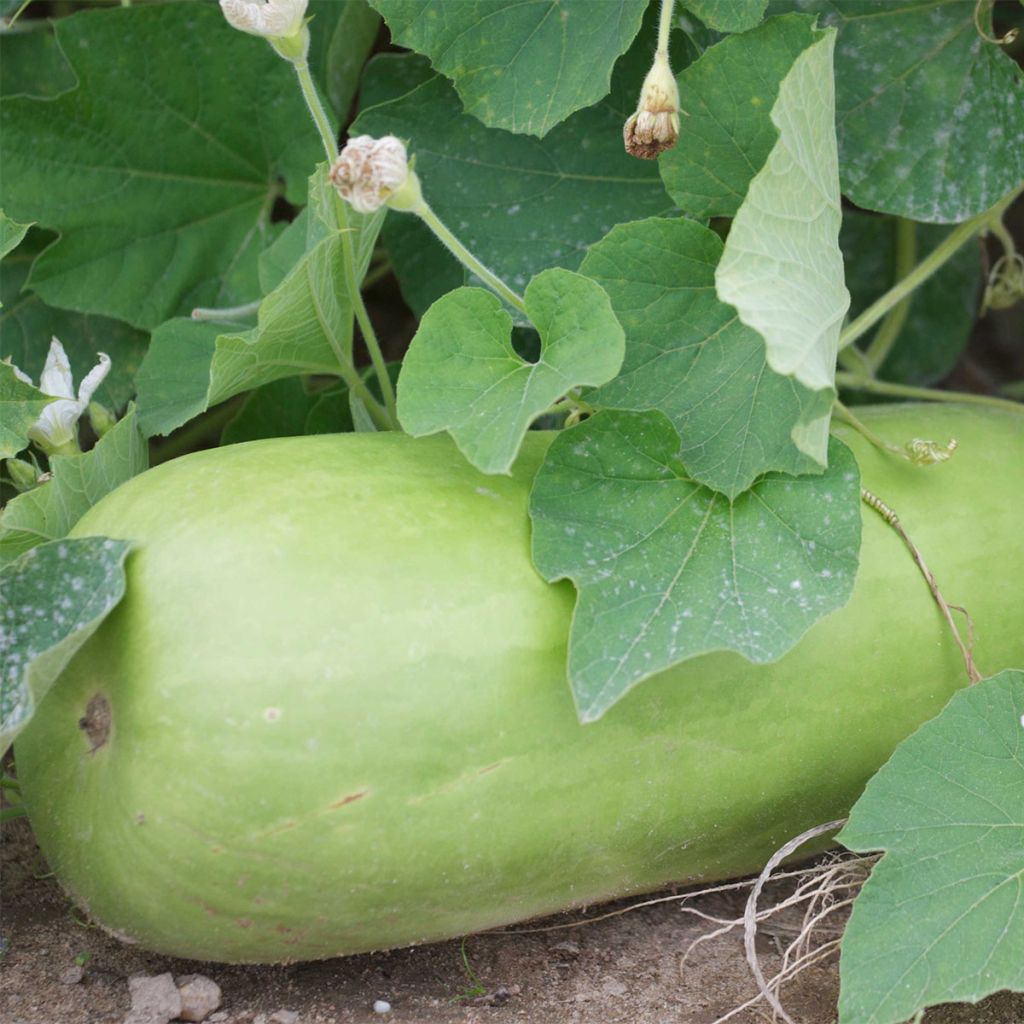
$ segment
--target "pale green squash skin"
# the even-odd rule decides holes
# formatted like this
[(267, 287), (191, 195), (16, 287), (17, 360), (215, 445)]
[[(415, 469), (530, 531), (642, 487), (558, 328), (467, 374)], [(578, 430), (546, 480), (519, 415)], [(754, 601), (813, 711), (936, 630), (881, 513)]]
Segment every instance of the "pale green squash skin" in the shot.
[[(816, 625), (792, 652), (775, 665), (753, 666), (730, 653), (702, 657), (643, 683), (596, 724), (578, 725), (563, 668), (574, 589), (541, 581), (529, 558), (528, 485), (548, 438), (531, 434), (514, 479), (477, 475), (445, 438), (344, 435), (264, 441), (190, 455), (138, 477), (95, 506), (74, 531), (133, 539), (128, 595), (59, 681), (16, 746), (17, 766), (31, 820), (45, 856), (68, 890), (105, 927), (157, 951), (202, 959), (263, 962), (324, 957), (448, 937), (670, 883), (724, 878), (756, 870), (779, 844), (809, 826), (842, 816), (899, 740), (936, 713), (965, 677), (963, 665), (922, 580), (897, 536), (866, 508), (862, 565), (850, 605)], [(953, 461), (923, 470), (881, 455), (844, 431), (861, 464), (864, 484), (896, 508), (951, 600), (968, 606), (976, 622), (978, 663), (985, 673), (1024, 663), (1023, 613), (1024, 420), (1011, 414), (955, 408), (890, 407), (862, 413), (874, 429), (891, 440), (959, 438)], [(78, 723), (96, 693), (109, 697), (113, 723), (109, 740), (93, 753)]]

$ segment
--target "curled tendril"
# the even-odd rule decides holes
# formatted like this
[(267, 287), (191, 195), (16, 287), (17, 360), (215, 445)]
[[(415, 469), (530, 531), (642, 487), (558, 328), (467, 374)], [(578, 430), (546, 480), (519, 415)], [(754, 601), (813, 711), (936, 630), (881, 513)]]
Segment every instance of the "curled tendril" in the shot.
[(905, 447), (910, 461), (918, 465), (929, 465), (947, 461), (958, 448), (958, 441), (954, 438), (949, 440), (944, 446), (934, 441), (916, 438), (907, 443)]
[(1016, 27), (1012, 28), (1002, 37), (997, 37), (988, 33), (984, 28), (981, 21), (982, 10), (988, 2), (990, 6), (994, 0), (977, 0), (974, 11), (974, 21), (978, 34), (984, 41), (995, 45), (1008, 46), (1015, 42), (1020, 32)]

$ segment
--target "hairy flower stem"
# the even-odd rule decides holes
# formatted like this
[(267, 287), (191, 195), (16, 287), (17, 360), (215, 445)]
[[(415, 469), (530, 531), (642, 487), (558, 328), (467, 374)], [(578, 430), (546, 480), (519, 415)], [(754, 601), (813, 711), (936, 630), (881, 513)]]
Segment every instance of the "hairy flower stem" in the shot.
[(473, 255), (442, 222), (425, 200), (421, 199), (419, 203), (408, 211), (419, 216), (437, 237), (459, 261), (509, 304), (526, 315), (526, 307), (523, 299)]
[[(345, 284), (351, 300), (355, 317), (360, 329), (376, 375), (384, 401), (383, 410), (370, 393), (360, 395), (375, 422), (385, 429), (398, 429), (395, 393), (375, 330), (364, 303), (358, 277), (345, 204), (338, 201), (334, 204), (339, 231), (341, 235)], [(323, 142), (328, 168), (338, 156), (337, 141), (311, 75), (307, 61), (303, 58), (292, 61), (306, 104)], [(344, 355), (350, 365), (354, 366), (350, 340)], [(383, 418), (375, 412), (375, 408), (384, 413)], [(351, 385), (350, 378), (342, 375)]]
[(993, 224), (999, 222), (1005, 210), (1024, 190), (1023, 183), (988, 210), (956, 227), (939, 246), (843, 330), (839, 340), (840, 349), (844, 349), (869, 330), (945, 264), (960, 248), (974, 237), (991, 229)]
[(663, 0), (660, 11), (657, 46), (658, 51), (668, 54), (670, 34), (673, 22), (675, 0)]

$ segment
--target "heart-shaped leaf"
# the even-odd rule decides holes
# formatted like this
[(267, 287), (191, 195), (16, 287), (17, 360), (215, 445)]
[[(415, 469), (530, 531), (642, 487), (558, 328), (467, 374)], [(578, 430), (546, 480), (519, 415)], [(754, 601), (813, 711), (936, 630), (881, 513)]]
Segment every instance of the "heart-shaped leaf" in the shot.
[(576, 387), (600, 385), (614, 376), (623, 361), (624, 335), (601, 286), (577, 273), (555, 268), (534, 277), (524, 295), (526, 313), (541, 336), (541, 356), (534, 364), (518, 356), (511, 343), (513, 320), (494, 294), (479, 288), (462, 287), (437, 300), (424, 317), (405, 358), (398, 386), (398, 412), (402, 427), (415, 437), (447, 430), (468, 460), (485, 473), (508, 473), (530, 422)]

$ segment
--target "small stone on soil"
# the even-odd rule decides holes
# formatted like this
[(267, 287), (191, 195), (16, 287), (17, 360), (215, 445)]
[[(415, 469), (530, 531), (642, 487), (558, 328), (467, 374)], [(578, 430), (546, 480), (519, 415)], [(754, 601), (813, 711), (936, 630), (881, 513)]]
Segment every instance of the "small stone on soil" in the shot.
[(179, 977), (177, 983), (181, 1000), (180, 1020), (192, 1022), (202, 1022), (222, 1004), (222, 992), (215, 982), (205, 976), (196, 974)]
[(127, 979), (131, 1000), (131, 1011), (124, 1020), (124, 1024), (167, 1024), (181, 1013), (182, 1008), (181, 997), (170, 972), (156, 976), (137, 975)]
[(76, 964), (67, 968), (61, 973), (60, 978), (61, 983), (67, 985), (75, 985), (81, 983), (84, 977), (84, 970), (82, 966)]
[(297, 1012), (289, 1010), (278, 1010), (270, 1016), (268, 1024), (298, 1024), (299, 1016)]
[(374, 1002), (373, 1007), (374, 1012), (380, 1014), (389, 1013), (392, 1008), (390, 1002), (380, 999)]

